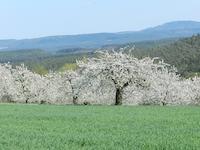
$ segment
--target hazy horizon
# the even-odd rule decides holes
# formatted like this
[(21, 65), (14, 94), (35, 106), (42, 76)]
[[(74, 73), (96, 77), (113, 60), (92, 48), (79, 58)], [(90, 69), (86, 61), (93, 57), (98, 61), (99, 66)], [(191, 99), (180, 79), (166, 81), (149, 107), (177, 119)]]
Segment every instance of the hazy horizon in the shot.
[(147, 1), (142, 0), (138, 1), (126, 0), (112, 0), (108, 1), (104, 0), (99, 1), (95, 0), (87, 0), (83, 1), (79, 0), (69, 1), (62, 0), (52, 1), (45, 0), (41, 1), (37, 0), (33, 1), (19, 0), (15, 1), (11, 0), (3, 1), (0, 0), (0, 19), (1, 17), (0, 39), (18, 39), (35, 38), (47, 36), (66, 35), (86, 34), (97, 33), (108, 33), (128, 31), (136, 31), (174, 21), (180, 21), (184, 20), (195, 21), (200, 21), (200, 17), (198, 13), (200, 5), (200, 1), (196, 0), (185, 1), (177, 0), (170, 0), (163, 2), (157, 0)]

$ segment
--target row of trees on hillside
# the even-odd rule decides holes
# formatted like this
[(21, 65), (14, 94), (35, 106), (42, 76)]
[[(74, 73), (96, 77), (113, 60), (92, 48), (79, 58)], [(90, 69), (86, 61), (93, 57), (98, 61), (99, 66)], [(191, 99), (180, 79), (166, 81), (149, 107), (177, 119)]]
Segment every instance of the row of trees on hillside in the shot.
[(30, 71), (24, 65), (13, 67), (9, 64), (0, 64), (0, 102), (7, 102), (32, 103), (72, 104), (92, 104), (139, 105), (143, 104), (147, 105), (151, 104), (156, 105), (193, 105), (200, 104), (200, 79), (196, 77), (191, 79), (185, 79), (180, 77), (177, 73), (176, 69), (158, 58), (153, 58), (146, 57), (142, 59), (136, 58), (130, 54), (132, 53), (126, 54), (121, 51), (119, 52), (111, 51), (113, 52), (101, 51), (96, 57), (84, 59), (77, 62), (78, 69), (75, 71), (70, 71), (59, 73), (51, 72), (43, 76)]
[(89, 57), (93, 56), (93, 53), (81, 53), (83, 52), (77, 53), (68, 53), (63, 50), (63, 52), (61, 51), (56, 52), (58, 53), (53, 53), (47, 52), (43, 50), (34, 50), (28, 49), (30, 50), (22, 50), (12, 51), (0, 52), (0, 63), (5, 63), (10, 62), (13, 66), (17, 66), (23, 63), (24, 64), (32, 71), (40, 74), (43, 75), (49, 72), (48, 71), (48, 70), (57, 71), (61, 71), (69, 69), (75, 69), (76, 67), (76, 61), (77, 59), (81, 59), (85, 57)]

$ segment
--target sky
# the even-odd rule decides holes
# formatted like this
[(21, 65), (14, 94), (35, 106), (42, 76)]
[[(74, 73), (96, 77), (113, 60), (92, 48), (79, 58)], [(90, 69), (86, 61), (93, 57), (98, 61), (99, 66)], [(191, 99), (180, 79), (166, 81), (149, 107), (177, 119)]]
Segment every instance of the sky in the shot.
[(0, 0), (0, 39), (16, 39), (33, 38), (46, 36), (80, 34), (88, 33), (109, 32), (132, 31), (139, 30), (172, 21), (183, 20), (187, 20), (200, 21), (200, 0)]

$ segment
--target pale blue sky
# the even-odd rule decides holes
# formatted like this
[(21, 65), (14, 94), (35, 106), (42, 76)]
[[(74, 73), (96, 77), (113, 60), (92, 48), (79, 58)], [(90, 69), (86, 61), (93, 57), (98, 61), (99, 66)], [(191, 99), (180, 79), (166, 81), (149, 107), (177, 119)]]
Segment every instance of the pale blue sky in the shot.
[(200, 21), (200, 0), (0, 0), (0, 39), (3, 39), (18, 38), (16, 39), (37, 37), (53, 35), (77, 34), (84, 33), (109, 32), (130, 31), (137, 30), (171, 21), (180, 20), (189, 20)]

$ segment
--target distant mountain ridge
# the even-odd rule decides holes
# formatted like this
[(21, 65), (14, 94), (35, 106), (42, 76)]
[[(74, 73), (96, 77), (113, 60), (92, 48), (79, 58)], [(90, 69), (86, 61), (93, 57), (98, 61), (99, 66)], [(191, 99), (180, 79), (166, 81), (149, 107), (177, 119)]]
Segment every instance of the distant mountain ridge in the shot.
[(135, 42), (155, 40), (159, 40), (169, 38), (179, 38), (192, 36), (192, 35), (200, 33), (200, 22), (190, 21), (175, 21), (173, 22), (165, 23), (165, 24), (150, 28), (145, 29), (140, 31), (133, 31), (113, 33), (97, 33), (91, 34), (73, 35), (53, 36), (38, 38), (31, 39), (13, 40), (0, 40), (0, 50), (9, 51), (7, 50), (29, 49), (43, 49), (49, 51), (55, 51), (60, 49), (73, 48), (84, 48), (88, 49), (95, 48), (99, 48), (106, 45), (119, 44), (124, 44), (130, 42)]

